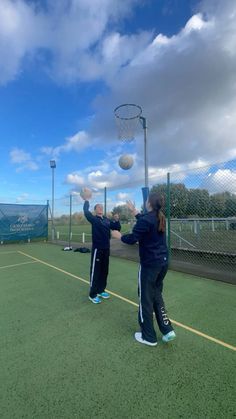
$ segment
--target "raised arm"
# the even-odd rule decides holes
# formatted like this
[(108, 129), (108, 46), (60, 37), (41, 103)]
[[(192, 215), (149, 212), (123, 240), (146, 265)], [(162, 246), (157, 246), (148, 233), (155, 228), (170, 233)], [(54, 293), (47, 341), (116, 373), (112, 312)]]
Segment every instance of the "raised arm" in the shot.
[(84, 203), (83, 207), (84, 215), (89, 222), (92, 223), (94, 221), (95, 217), (89, 210), (89, 201), (86, 200)]
[(127, 244), (134, 244), (138, 242), (143, 234), (149, 230), (149, 227), (147, 222), (143, 220), (143, 217), (135, 207), (134, 203), (130, 200), (129, 200), (125, 202), (127, 206), (131, 212), (133, 216), (135, 216), (137, 220), (137, 222), (133, 229), (132, 233), (128, 234), (120, 235), (122, 234), (118, 231), (112, 231), (111, 236), (112, 234), (112, 237), (117, 239), (121, 239), (121, 241)]
[(91, 223), (92, 223), (95, 218), (93, 214), (89, 211), (89, 199), (91, 199), (92, 195), (92, 194), (91, 190), (87, 188), (83, 188), (80, 193), (81, 198), (85, 201), (84, 204), (83, 208), (84, 214), (87, 220)]
[(149, 224), (141, 215), (139, 218), (138, 216), (137, 222), (133, 228), (133, 229), (132, 233), (123, 235), (121, 238), (122, 242), (126, 243), (127, 244), (134, 244), (137, 242), (139, 242), (143, 235), (144, 234), (148, 232), (150, 227), (149, 228)]
[(139, 215), (139, 211), (136, 209), (134, 204), (131, 200), (127, 200), (126, 202), (126, 206), (128, 207), (131, 212), (133, 216), (135, 216)]

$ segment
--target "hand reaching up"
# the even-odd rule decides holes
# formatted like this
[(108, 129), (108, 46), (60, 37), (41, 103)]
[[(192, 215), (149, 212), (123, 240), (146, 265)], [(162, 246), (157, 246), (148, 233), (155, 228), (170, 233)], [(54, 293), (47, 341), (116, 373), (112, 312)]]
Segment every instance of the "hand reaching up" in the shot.
[(80, 193), (81, 198), (86, 201), (89, 201), (91, 199), (92, 195), (92, 191), (88, 188), (86, 188), (86, 187), (82, 189)]
[(138, 212), (135, 207), (134, 203), (130, 200), (126, 201), (126, 204), (128, 208), (129, 208), (131, 212), (134, 216), (138, 214)]

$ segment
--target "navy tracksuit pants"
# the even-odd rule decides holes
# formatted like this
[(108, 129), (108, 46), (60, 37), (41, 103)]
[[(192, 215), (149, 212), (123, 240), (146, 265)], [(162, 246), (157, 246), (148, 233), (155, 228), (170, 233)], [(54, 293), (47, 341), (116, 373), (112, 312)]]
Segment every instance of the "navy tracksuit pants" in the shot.
[(163, 281), (168, 269), (168, 265), (152, 267), (140, 265), (139, 274), (139, 284), (138, 288), (139, 296), (139, 313), (138, 318), (142, 334), (142, 338), (150, 342), (156, 342), (157, 339), (153, 324), (153, 312), (154, 312), (160, 331), (164, 335), (173, 330), (171, 323), (167, 316), (162, 295), (163, 285)]
[(102, 293), (105, 289), (107, 284), (107, 279), (109, 268), (109, 261), (110, 249), (102, 249), (92, 248), (91, 260), (90, 277), (90, 290), (89, 295), (92, 299), (98, 294)]

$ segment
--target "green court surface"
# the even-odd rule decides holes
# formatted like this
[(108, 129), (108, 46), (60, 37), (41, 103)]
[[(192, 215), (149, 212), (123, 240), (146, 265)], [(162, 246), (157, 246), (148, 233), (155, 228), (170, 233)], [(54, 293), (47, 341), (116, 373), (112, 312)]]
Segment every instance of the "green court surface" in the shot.
[(111, 298), (99, 305), (92, 304), (88, 299), (88, 287), (90, 255), (63, 251), (59, 246), (47, 244), (4, 245), (0, 249), (0, 325), (1, 329), (0, 386), (0, 419), (27, 418), (53, 419), (66, 418), (157, 418), (164, 419), (187, 418), (233, 418), (235, 414), (235, 301), (236, 289), (233, 285), (170, 271), (165, 282), (164, 296), (169, 315), (173, 321), (177, 336), (177, 340), (163, 345), (159, 331), (157, 347), (147, 347), (136, 342), (132, 335), (139, 329), (137, 323), (137, 277), (138, 265), (133, 262), (111, 257), (108, 290), (112, 292)]

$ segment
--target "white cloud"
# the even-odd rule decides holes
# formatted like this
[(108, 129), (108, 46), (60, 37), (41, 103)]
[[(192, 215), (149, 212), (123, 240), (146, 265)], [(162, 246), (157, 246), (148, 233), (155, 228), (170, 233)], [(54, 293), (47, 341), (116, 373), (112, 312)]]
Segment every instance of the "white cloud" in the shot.
[(130, 199), (130, 194), (121, 192), (117, 194), (117, 200), (120, 200), (124, 202), (129, 199)]
[(36, 163), (32, 161), (29, 161), (27, 162), (21, 166), (16, 169), (17, 172), (20, 172), (26, 170), (32, 171), (36, 171), (40, 168), (39, 167)]
[(17, 167), (16, 171), (19, 172), (26, 170), (35, 171), (37, 171), (39, 167), (38, 166), (32, 159), (31, 155), (23, 150), (18, 148), (13, 148), (10, 152), (10, 157), (11, 163), (17, 165)]
[(206, 178), (203, 186), (211, 193), (225, 192), (227, 191), (236, 195), (236, 170), (226, 169), (218, 169), (217, 171), (213, 173), (209, 173), (208, 177)]
[(57, 158), (63, 153), (68, 153), (74, 151), (78, 153), (82, 152), (84, 149), (92, 145), (93, 141), (88, 133), (84, 131), (80, 131), (73, 136), (66, 138), (65, 143), (59, 146), (55, 147), (54, 148), (49, 146), (47, 147), (42, 147), (40, 151), (44, 154), (49, 155), (53, 158)]
[(207, 26), (207, 22), (204, 22), (204, 21), (201, 14), (197, 14), (190, 18), (189, 20), (185, 26), (184, 30), (182, 31), (186, 34), (188, 34), (192, 31), (200, 30), (205, 26)]
[[(110, 116), (100, 109), (112, 110), (121, 103), (137, 103), (143, 107), (143, 115), (147, 118), (148, 128), (148, 154), (150, 167), (155, 169), (171, 167), (173, 165), (183, 165), (198, 161), (204, 161), (210, 164), (214, 162), (228, 160), (236, 157), (235, 137), (236, 127), (236, 17), (236, 2), (231, 0), (223, 2), (212, 0), (201, 3), (199, 13), (192, 17), (183, 29), (177, 34), (169, 38), (158, 35), (150, 44), (134, 57), (129, 65), (122, 69), (117, 77), (110, 81), (110, 94), (105, 98), (99, 98), (96, 103), (98, 114), (94, 122), (94, 129), (96, 135), (109, 143), (115, 136), (115, 125)], [(143, 133), (141, 127), (136, 136), (137, 153), (140, 157), (140, 165), (143, 152)]]
[(81, 187), (85, 186), (85, 181), (84, 177), (76, 173), (71, 173), (73, 174), (68, 174), (66, 178), (65, 183), (70, 184), (71, 184), (77, 187)]
[(66, 139), (66, 143), (64, 145), (56, 147), (53, 151), (53, 155), (57, 156), (63, 152), (69, 152), (73, 151), (80, 152), (84, 149), (91, 145), (91, 140), (88, 134), (84, 131), (79, 132), (73, 136)]
[(31, 158), (30, 154), (25, 152), (24, 150), (16, 148), (15, 148), (11, 150), (10, 153), (11, 162), (14, 163), (22, 163), (30, 160)]
[(0, 54), (1, 58), (0, 67), (0, 84), (4, 84), (13, 79), (16, 78), (21, 70), (22, 60), (28, 54), (32, 54), (36, 48), (43, 46), (47, 38), (47, 34), (45, 32), (45, 26), (46, 24), (41, 13), (36, 14), (36, 11), (33, 6), (22, 0), (12, 1), (14, 0), (1, 0), (0, 5)]
[[(106, 50), (103, 45), (104, 39), (109, 39), (109, 28), (111, 24), (130, 13), (134, 4), (139, 2), (135, 0), (127, 0), (123, 2), (116, 0), (62, 0), (58, 2), (47, 0), (45, 8), (41, 3), (30, 3), (25, 0), (1, 0), (0, 7), (0, 53), (1, 57), (0, 70), (0, 84), (4, 84), (18, 76), (24, 60), (29, 54), (37, 59), (38, 55), (42, 57), (45, 51), (50, 57), (50, 66), (47, 65), (47, 70), (51, 77), (58, 80), (71, 83), (76, 81), (96, 79), (102, 76), (107, 69)], [(146, 35), (120, 37), (120, 50), (118, 62), (119, 64), (130, 58), (143, 44), (142, 38), (146, 39)]]
[(26, 201), (27, 199), (28, 201), (29, 195), (28, 193), (22, 193), (21, 195), (16, 198), (16, 203), (21, 203)]
[(136, 35), (122, 35), (118, 32), (114, 32), (105, 37), (101, 47), (101, 51), (99, 59), (101, 63), (103, 70), (103, 76), (109, 79), (114, 77), (114, 72), (117, 72), (121, 67), (129, 64), (139, 52), (146, 48), (151, 40), (152, 34), (149, 32), (142, 32)]
[[(122, 34), (112, 28), (112, 23), (130, 13), (138, 1), (96, 0), (47, 1), (47, 9), (22, 0), (1, 0), (0, 7), (0, 83), (4, 83), (16, 77), (27, 54), (37, 57), (41, 50), (49, 52), (50, 60), (49, 74), (61, 81), (71, 82), (103, 78), (110, 89), (110, 93), (105, 97), (99, 97), (94, 101), (97, 111), (93, 127), (90, 132), (80, 131), (75, 135), (66, 139), (65, 143), (54, 148), (50, 147), (43, 149), (44, 153), (56, 157), (65, 152), (75, 151), (79, 152), (92, 145), (103, 149), (115, 142), (116, 134), (112, 111), (118, 104), (128, 102), (140, 104), (148, 123), (148, 153), (151, 179), (162, 175), (162, 170), (184, 170), (186, 165), (200, 161), (210, 163), (236, 157), (235, 137), (236, 123), (236, 2), (232, 0), (205, 0), (199, 3), (198, 9), (180, 32), (171, 37), (145, 32), (134, 34)], [(124, 177), (120, 177), (116, 166), (109, 176), (107, 167), (88, 170), (85, 179), (97, 185), (118, 185), (118, 181), (123, 182)], [(140, 168), (134, 167), (133, 175), (127, 174), (127, 181), (137, 182), (142, 176), (143, 135), (141, 127), (135, 144)]]
[(122, 174), (115, 170), (111, 166), (107, 166), (107, 171), (101, 171), (98, 167), (94, 167), (94, 170), (88, 172), (86, 169), (82, 172), (76, 172), (68, 174), (65, 179), (65, 184), (73, 185), (73, 190), (77, 191), (86, 186), (91, 188), (94, 190), (101, 190), (106, 187), (111, 190), (118, 188), (121, 185), (127, 185), (130, 179), (130, 175), (126, 174)]

